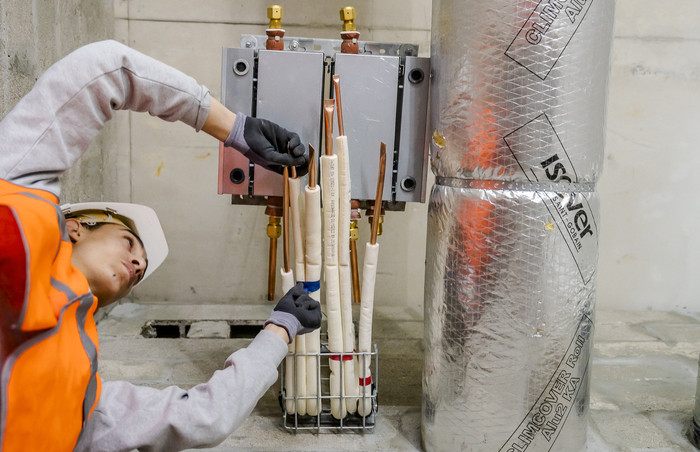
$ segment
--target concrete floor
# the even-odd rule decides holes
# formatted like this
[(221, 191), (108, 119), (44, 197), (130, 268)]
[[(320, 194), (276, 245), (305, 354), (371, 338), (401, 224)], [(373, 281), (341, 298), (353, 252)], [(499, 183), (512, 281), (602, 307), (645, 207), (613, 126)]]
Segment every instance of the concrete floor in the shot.
[[(700, 344), (700, 313), (597, 311), (588, 450), (597, 452), (616, 451), (696, 451), (686, 437), (694, 408)], [(242, 336), (252, 336), (262, 320), (266, 319), (271, 307), (266, 305), (245, 306), (142, 304), (125, 303), (117, 306), (99, 321), (98, 327), (101, 342), (100, 371), (104, 380), (122, 379), (147, 386), (162, 387), (174, 384), (186, 388), (207, 380), (233, 350), (247, 345), (249, 338), (229, 339), (229, 323), (235, 320), (234, 330)], [(422, 336), (422, 312), (376, 308), (373, 339), (379, 350), (378, 413), (373, 433), (352, 432), (315, 434), (305, 431), (294, 434), (285, 429), (277, 397), (280, 387), (276, 384), (264, 396), (248, 420), (221, 445), (211, 450), (264, 451), (420, 451)], [(167, 338), (147, 339), (142, 336), (143, 326), (150, 320), (159, 320), (151, 330), (162, 336), (187, 332), (188, 338)], [(220, 319), (212, 324), (198, 321)]]

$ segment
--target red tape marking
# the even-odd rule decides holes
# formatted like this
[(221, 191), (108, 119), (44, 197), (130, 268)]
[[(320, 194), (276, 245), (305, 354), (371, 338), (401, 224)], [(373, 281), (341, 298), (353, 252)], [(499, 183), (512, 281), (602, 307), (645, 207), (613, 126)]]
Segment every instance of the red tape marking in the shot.
[[(353, 360), (353, 355), (343, 355), (342, 360), (343, 361), (349, 361)], [(329, 355), (329, 359), (333, 360), (340, 361), (341, 359), (340, 355)]]

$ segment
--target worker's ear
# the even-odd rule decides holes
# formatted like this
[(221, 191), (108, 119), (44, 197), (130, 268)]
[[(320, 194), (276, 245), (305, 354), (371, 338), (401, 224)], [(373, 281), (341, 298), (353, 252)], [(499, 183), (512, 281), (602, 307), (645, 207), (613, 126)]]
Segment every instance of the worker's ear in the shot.
[(70, 218), (66, 220), (66, 225), (69, 237), (72, 243), (75, 243), (79, 241), (81, 237), (81, 232), (82, 226), (76, 219)]

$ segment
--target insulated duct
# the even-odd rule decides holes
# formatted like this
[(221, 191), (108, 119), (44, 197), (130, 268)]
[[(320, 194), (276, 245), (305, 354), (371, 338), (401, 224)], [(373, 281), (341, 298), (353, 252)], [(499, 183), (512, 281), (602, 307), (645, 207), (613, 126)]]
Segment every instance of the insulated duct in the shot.
[(425, 298), (425, 339), (424, 394), (422, 420), (423, 443), (427, 451), (575, 451), (585, 449), (588, 416), (590, 355), (592, 348), (598, 244), (599, 201), (594, 189), (602, 168), (607, 87), (614, 7), (613, 0), (433, 0), (431, 115), (431, 161), (436, 180), (429, 203)]

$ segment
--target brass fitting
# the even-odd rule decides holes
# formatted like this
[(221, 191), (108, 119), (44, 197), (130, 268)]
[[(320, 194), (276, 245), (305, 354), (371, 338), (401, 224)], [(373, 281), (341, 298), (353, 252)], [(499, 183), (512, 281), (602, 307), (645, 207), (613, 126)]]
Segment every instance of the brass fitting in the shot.
[(272, 5), (267, 8), (267, 16), (270, 21), (268, 28), (271, 29), (283, 29), (281, 21), (283, 17), (283, 7), (280, 5)]
[(359, 230), (357, 220), (351, 220), (350, 225), (350, 240), (355, 241), (359, 238)]
[(356, 26), (354, 22), (356, 15), (355, 8), (351, 6), (341, 8), (340, 13), (340, 18), (343, 22), (342, 31), (356, 31)]
[(276, 239), (280, 237), (282, 232), (281, 222), (279, 217), (274, 217), (270, 216), (269, 221), (267, 227), (267, 233), (268, 237), (272, 239)]
[[(377, 235), (382, 235), (383, 229), (383, 215), (380, 215), (379, 217), (379, 221), (377, 231)], [(369, 216), (368, 217), (368, 221), (371, 227), (373, 220), (373, 215)]]

